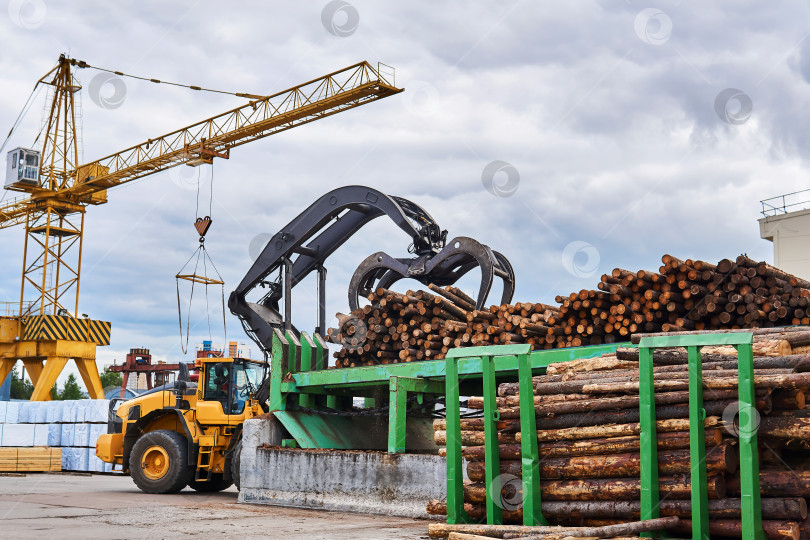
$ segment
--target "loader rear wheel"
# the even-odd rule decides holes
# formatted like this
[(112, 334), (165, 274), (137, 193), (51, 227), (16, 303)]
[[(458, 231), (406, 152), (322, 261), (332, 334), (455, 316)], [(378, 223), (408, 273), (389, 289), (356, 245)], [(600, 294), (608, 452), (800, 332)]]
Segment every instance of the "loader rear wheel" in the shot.
[(241, 439), (237, 444), (234, 449), (231, 460), (231, 473), (234, 485), (236, 486), (237, 490), (240, 490), (240, 471), (241, 461), (242, 443)]
[(147, 493), (174, 493), (183, 489), (192, 477), (193, 471), (187, 464), (187, 452), (188, 448), (186, 439), (178, 433), (167, 430), (159, 430), (146, 433), (140, 437), (133, 447), (130, 458), (130, 472), (134, 482), (141, 490)]
[(191, 480), (187, 485), (198, 492), (205, 493), (210, 493), (223, 491), (232, 485), (232, 481), (225, 481), (223, 473), (214, 473), (210, 480), (204, 481)]

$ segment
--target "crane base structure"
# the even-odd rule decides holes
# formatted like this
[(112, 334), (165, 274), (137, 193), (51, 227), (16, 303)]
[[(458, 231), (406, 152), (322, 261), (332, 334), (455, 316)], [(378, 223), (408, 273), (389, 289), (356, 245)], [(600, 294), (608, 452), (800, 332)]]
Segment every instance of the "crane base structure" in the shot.
[(22, 317), (0, 317), (0, 380), (5, 380), (20, 359), (34, 386), (31, 401), (43, 401), (51, 399), (50, 391), (68, 361), (74, 361), (91, 399), (104, 399), (104, 394), (95, 359), (97, 346), (104, 346), (110, 343), (111, 323), (104, 321), (85, 319), (77, 319), (69, 316), (49, 315)]

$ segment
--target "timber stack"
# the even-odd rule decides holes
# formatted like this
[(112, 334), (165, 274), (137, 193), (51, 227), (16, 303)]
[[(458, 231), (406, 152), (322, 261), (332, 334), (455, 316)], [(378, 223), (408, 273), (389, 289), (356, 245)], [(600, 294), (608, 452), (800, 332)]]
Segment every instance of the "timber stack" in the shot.
[(602, 276), (596, 290), (584, 290), (556, 299), (561, 305), (559, 324), (562, 331), (557, 333), (556, 346), (562, 347), (626, 341), (631, 333), (746, 328), (810, 324), (807, 308), (810, 297), (810, 282), (788, 274), (764, 262), (757, 262), (742, 254), (734, 261), (723, 259), (716, 264), (690, 259), (683, 261), (670, 255), (664, 255), (658, 273), (642, 270), (635, 272), (618, 268)]
[(378, 289), (368, 296), (370, 304), (347, 315), (337, 314), (339, 328), (328, 330), (328, 341), (342, 345), (341, 349), (335, 353), (336, 367), (343, 367), (443, 359), (449, 349), (458, 347), (518, 343), (527, 343), (542, 347), (551, 328), (548, 321), (559, 313), (558, 308), (540, 303), (494, 306), (487, 310), (476, 310), (474, 300), (455, 287), (440, 287), (430, 284), (430, 291), (408, 291), (404, 294), (382, 288)]
[[(629, 347), (601, 357), (551, 364), (544, 375), (532, 378), (540, 462), (542, 512), (551, 525), (597, 527), (640, 519), (640, 439), (638, 349)], [(810, 386), (810, 353), (795, 354), (791, 344), (802, 347), (810, 342), (810, 330), (798, 327), (754, 329), (754, 360), (763, 521), (767, 538), (810, 538), (807, 502), (810, 492), (810, 409), (804, 409)], [(701, 351), (703, 376), (710, 527), (711, 537), (739, 537), (741, 533), (741, 490), (738, 470), (737, 353), (729, 347), (704, 347)], [(654, 352), (655, 395), (658, 439), (660, 514), (681, 518), (673, 530), (688, 537), (690, 530), (691, 502), (687, 354), (684, 349), (662, 349)], [(499, 384), (497, 396), (500, 464), (505, 480), (499, 499), (507, 523), (521, 523), (521, 462), (518, 383)], [(465, 508), (472, 518), (485, 518), (484, 419), (462, 418), (460, 436), (469, 480), (464, 490)], [(448, 439), (444, 420), (434, 421), (434, 442), (443, 446)], [(431, 501), (426, 509), (433, 514), (447, 513), (444, 501)], [(467, 406), (472, 409), (483, 409), (483, 399), (470, 396)]]
[(631, 334), (658, 332), (751, 328), (810, 324), (810, 282), (788, 274), (763, 262), (757, 262), (742, 254), (734, 261), (723, 259), (716, 264), (664, 255), (658, 273), (642, 270), (634, 272), (618, 268), (602, 276), (596, 290), (583, 290), (557, 299), (559, 307), (538, 302), (496, 305), (484, 310), (475, 310), (475, 301), (457, 288), (430, 286), (430, 291), (409, 291), (402, 293), (380, 288), (367, 296), (370, 304), (347, 315), (337, 314), (339, 328), (328, 330), (328, 340), (343, 347), (335, 353), (335, 367), (343, 367), (443, 359), (450, 348), (517, 343), (528, 343), (536, 350), (628, 341)]

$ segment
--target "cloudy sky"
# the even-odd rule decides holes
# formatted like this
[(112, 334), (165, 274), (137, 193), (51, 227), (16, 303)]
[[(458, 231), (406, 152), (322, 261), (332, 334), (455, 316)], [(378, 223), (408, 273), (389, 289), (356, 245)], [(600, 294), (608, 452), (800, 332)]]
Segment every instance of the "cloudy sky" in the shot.
[[(742, 253), (772, 261), (772, 245), (758, 237), (759, 200), (806, 188), (810, 114), (810, 10), (805, 2), (714, 2), (576, 2), (547, 6), (534, 2), (261, 2), (57, 2), (53, 0), (11, 0), (0, 17), (0, 125), (5, 133), (20, 112), (36, 80), (54, 66), (60, 53), (125, 73), (237, 92), (270, 94), (362, 60), (393, 65), (403, 93), (236, 149), (209, 169), (166, 171), (109, 192), (109, 204), (90, 208), (86, 217), (81, 312), (113, 323), (113, 345), (98, 350), (101, 365), (121, 360), (129, 347), (148, 346), (161, 360), (181, 359), (175, 275), (197, 246), (194, 222), (198, 175), (205, 207), (213, 178), (212, 227), (206, 244), (230, 291), (252, 264), (247, 248), (256, 235), (276, 232), (324, 192), (343, 185), (362, 184), (411, 199), (429, 210), (450, 236), (472, 236), (507, 255), (517, 272), (517, 300), (552, 302), (555, 295), (595, 286), (600, 274), (615, 267), (656, 269), (663, 253), (714, 261)], [(83, 160), (88, 162), (244, 103), (238, 98), (124, 79), (124, 93), (112, 83), (90, 95), (90, 82), (98, 72), (87, 68), (75, 73), (82, 84)], [(374, 222), (329, 260), (329, 314), (345, 309), (347, 281), (361, 259), (377, 250), (404, 257), (409, 240), (390, 223)], [(18, 300), (23, 234), (19, 228), (0, 231), (0, 301)], [(42, 124), (43, 91), (6, 148), (31, 145)], [(302, 328), (314, 327), (314, 282), (308, 281), (294, 294), (295, 321)], [(191, 346), (209, 337), (204, 295), (192, 303)], [(212, 289), (209, 299), (213, 341), (223, 342), (219, 291)], [(247, 341), (234, 317), (227, 314), (228, 339)], [(477, 276), (463, 283), (472, 291)]]

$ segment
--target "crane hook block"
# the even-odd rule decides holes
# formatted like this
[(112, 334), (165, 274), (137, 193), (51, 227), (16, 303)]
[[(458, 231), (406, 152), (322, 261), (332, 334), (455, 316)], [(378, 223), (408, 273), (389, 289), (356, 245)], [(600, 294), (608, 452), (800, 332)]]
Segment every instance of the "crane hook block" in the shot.
[(194, 224), (194, 226), (200, 236), (200, 241), (202, 242), (206, 234), (212, 223), (211, 217), (207, 216), (203, 218), (197, 218)]

